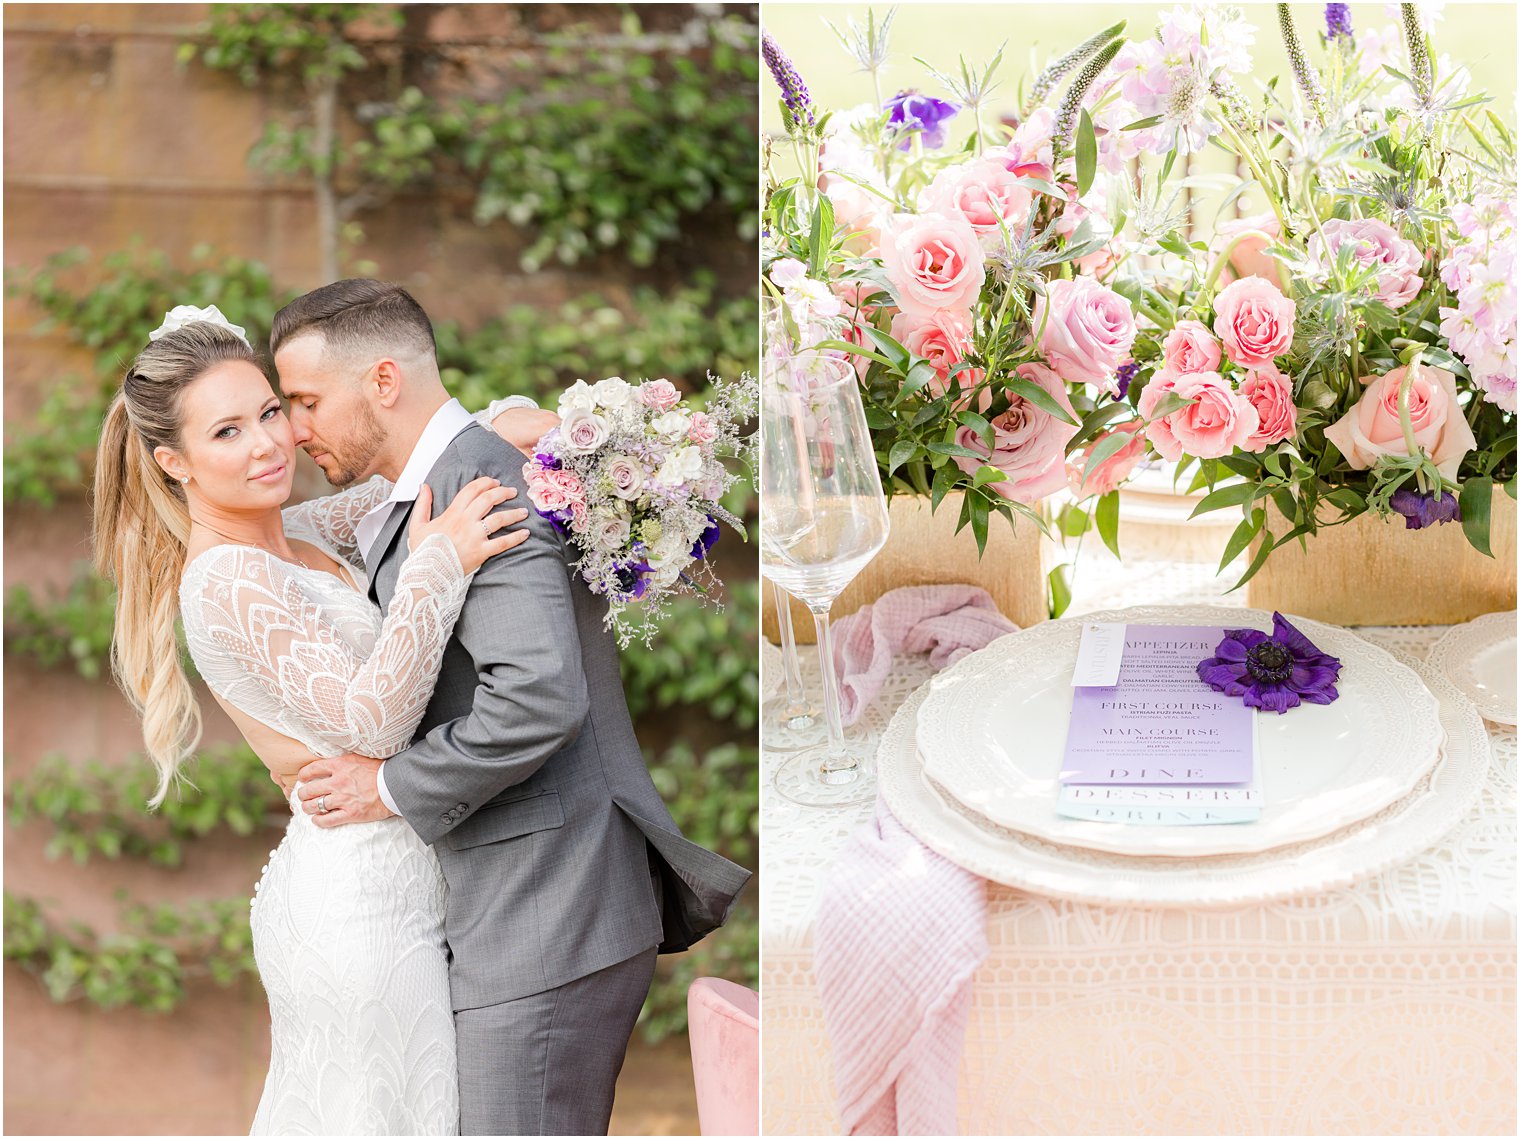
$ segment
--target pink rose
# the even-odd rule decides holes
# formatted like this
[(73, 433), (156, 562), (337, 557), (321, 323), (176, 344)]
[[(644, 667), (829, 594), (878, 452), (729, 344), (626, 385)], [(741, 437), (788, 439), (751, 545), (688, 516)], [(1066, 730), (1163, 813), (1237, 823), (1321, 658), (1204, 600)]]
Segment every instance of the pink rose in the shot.
[(890, 206), (881, 196), (845, 179), (824, 174), (819, 183), (834, 207), (836, 224), (844, 228), (849, 235), (843, 244), (848, 251), (862, 257), (876, 256), (880, 244), (882, 224)]
[(1196, 402), (1179, 409), (1168, 417), (1172, 434), (1185, 452), (1200, 458), (1218, 458), (1229, 454), (1244, 443), (1258, 429), (1259, 421), (1255, 408), (1232, 389), (1229, 383), (1218, 374), (1210, 372), (1177, 377), (1171, 389), (1179, 396)]
[(669, 411), (679, 402), (680, 392), (669, 380), (661, 378), (641, 384), (639, 390), (639, 398), (647, 406), (661, 412)]
[(630, 457), (623, 455), (613, 455), (605, 463), (601, 471), (609, 478), (613, 494), (622, 499), (631, 501), (638, 498), (646, 482), (644, 471), (641, 465)]
[(577, 453), (588, 454), (594, 451), (605, 442), (609, 434), (609, 426), (605, 418), (598, 414), (581, 408), (576, 408), (569, 411), (561, 422), (560, 433), (568, 448)]
[[(1142, 421), (1135, 420), (1118, 425), (1112, 430), (1099, 435), (1083, 451), (1071, 456), (1066, 465), (1068, 484), (1073, 494), (1080, 498), (1110, 493), (1124, 482), (1146, 454), (1146, 439)], [(1097, 464), (1084, 480), (1083, 475), (1087, 457), (1093, 447), (1106, 438), (1123, 434), (1131, 435), (1131, 441), (1111, 456)]]
[[(1031, 504), (1061, 488), (1065, 484), (1064, 453), (1066, 444), (1075, 434), (1078, 427), (1060, 420), (1011, 392), (1009, 408), (991, 420), (995, 443), (990, 454), (977, 432), (965, 426), (958, 429), (954, 441), (986, 457), (982, 461), (956, 457), (957, 464), (970, 475), (985, 461), (1007, 473), (1007, 478), (986, 485), (1010, 500)], [(1028, 362), (1016, 368), (1017, 374), (1048, 391), (1069, 414), (1072, 410), (1062, 378), (1045, 365)], [(991, 403), (991, 392), (982, 392), (983, 410)]]
[(1253, 276), (1266, 280), (1282, 291), (1281, 278), (1278, 261), (1263, 251), (1280, 237), (1280, 223), (1275, 214), (1268, 213), (1217, 223), (1210, 251), (1212, 257), (1219, 258), (1234, 241), (1228, 263), (1220, 272), (1220, 281), (1227, 284), (1238, 278)]
[(1226, 287), (1214, 301), (1215, 320), (1213, 329), (1224, 343), (1226, 353), (1232, 362), (1247, 367), (1270, 364), (1275, 357), (1288, 351), (1292, 342), (1296, 309), (1295, 302), (1278, 291), (1270, 282), (1258, 277), (1243, 277)]
[(1255, 453), (1263, 452), (1267, 446), (1281, 442), (1293, 436), (1296, 425), (1296, 407), (1293, 401), (1292, 381), (1274, 366), (1268, 365), (1249, 372), (1239, 387), (1239, 394), (1250, 403), (1257, 412), (1259, 423), (1257, 430), (1242, 445), (1243, 450)]
[[(1458, 402), (1454, 375), (1448, 371), (1428, 365), (1415, 366), (1408, 402), (1415, 442), (1446, 477), (1455, 479), (1463, 458), (1477, 443)], [(1367, 385), (1359, 401), (1341, 420), (1325, 429), (1325, 436), (1340, 450), (1353, 470), (1370, 469), (1380, 456), (1405, 456), (1409, 454), (1398, 411), (1398, 389), (1410, 369), (1401, 366), (1382, 377), (1363, 377), (1362, 382)]]
[(1193, 320), (1178, 321), (1163, 342), (1164, 369), (1171, 376), (1217, 371), (1221, 358), (1221, 350), (1219, 342), (1200, 321)]
[[(964, 358), (972, 343), (970, 319), (968, 315), (946, 310), (926, 315), (899, 313), (892, 318), (891, 335), (911, 352), (930, 361), (937, 377), (927, 385), (936, 397), (944, 395), (947, 389), (950, 370)], [(962, 388), (974, 386), (982, 376), (980, 370), (963, 370), (955, 376), (955, 386)]]
[(1342, 220), (1332, 219), (1323, 223), (1324, 241), (1318, 232), (1309, 237), (1308, 250), (1310, 258), (1325, 270), (1336, 261), (1340, 249), (1349, 244), (1354, 248), (1354, 259), (1361, 264), (1375, 266), (1377, 287), (1376, 296), (1392, 309), (1398, 309), (1409, 303), (1418, 293), (1423, 283), (1420, 275), (1423, 261), (1420, 251), (1415, 244), (1403, 238), (1390, 225), (1375, 219)]
[(711, 444), (716, 438), (717, 431), (710, 417), (705, 412), (693, 412), (691, 424), (687, 434), (689, 441), (701, 445)]
[(1016, 175), (1000, 160), (989, 158), (966, 162), (942, 170), (920, 196), (919, 203), (922, 212), (963, 217), (981, 237), (995, 239), (1001, 246), (1003, 228), (1016, 233), (1028, 219), (1033, 197), (1030, 191), (1018, 183)]
[(586, 505), (584, 487), (573, 473), (563, 470), (548, 470), (538, 467), (536, 463), (525, 464), (524, 471), (529, 497), (537, 509), (545, 513), (568, 511), (577, 517), (584, 513)]
[(935, 214), (897, 217), (883, 236), (882, 259), (886, 275), (896, 290), (900, 310), (926, 315), (941, 309), (970, 310), (979, 295), (985, 278), (983, 255), (976, 232), (964, 219)]
[(1048, 107), (1041, 107), (1032, 112), (1016, 129), (1005, 150), (991, 155), (1018, 176), (1035, 177), (1054, 185), (1052, 140), (1055, 124), (1055, 111)]
[[(1090, 189), (1085, 203), (1076, 199), (1074, 184), (1063, 187), (1072, 195), (1054, 224), (1055, 232), (1068, 239), (1075, 233), (1083, 220), (1091, 219), (1095, 232), (1108, 231), (1112, 236), (1112, 224), (1107, 214), (1105, 195), (1099, 185)], [(1110, 240), (1092, 252), (1074, 259), (1073, 264), (1078, 272), (1100, 278), (1104, 277), (1119, 263), (1123, 250), (1120, 242), (1111, 236)]]
[(1114, 392), (1113, 374), (1118, 365), (1128, 358), (1137, 331), (1130, 302), (1088, 276), (1070, 280), (1058, 280), (1047, 283), (1047, 296), (1037, 298), (1033, 315), (1035, 329), (1042, 328), (1040, 344), (1048, 362), (1067, 381), (1099, 384)]
[(1138, 398), (1137, 409), (1145, 423), (1145, 435), (1160, 456), (1169, 461), (1178, 461), (1182, 456), (1183, 448), (1173, 432), (1169, 416), (1157, 416), (1156, 410), (1164, 395), (1173, 390), (1175, 378), (1158, 372), (1147, 384)]

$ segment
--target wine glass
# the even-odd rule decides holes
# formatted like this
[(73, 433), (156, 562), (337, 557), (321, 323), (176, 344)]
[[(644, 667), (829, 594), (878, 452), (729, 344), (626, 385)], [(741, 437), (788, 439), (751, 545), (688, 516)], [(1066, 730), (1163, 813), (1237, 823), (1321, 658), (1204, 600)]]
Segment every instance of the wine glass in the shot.
[(808, 735), (821, 724), (821, 710), (808, 694), (802, 682), (789, 596), (779, 585), (771, 581), (773, 606), (779, 631), (784, 683), (783, 691), (774, 702), (775, 709), (769, 722), (776, 728), (791, 735)]
[(865, 801), (874, 793), (863, 776), (871, 756), (843, 735), (837, 677), (834, 668), (828, 615), (833, 601), (885, 544), (890, 523), (854, 368), (845, 360), (806, 351), (788, 357), (768, 355), (762, 371), (761, 420), (761, 562), (764, 575), (808, 606), (815, 620), (822, 677), (827, 742), (799, 751), (778, 770), (776, 787), (787, 798), (809, 806), (833, 806)]

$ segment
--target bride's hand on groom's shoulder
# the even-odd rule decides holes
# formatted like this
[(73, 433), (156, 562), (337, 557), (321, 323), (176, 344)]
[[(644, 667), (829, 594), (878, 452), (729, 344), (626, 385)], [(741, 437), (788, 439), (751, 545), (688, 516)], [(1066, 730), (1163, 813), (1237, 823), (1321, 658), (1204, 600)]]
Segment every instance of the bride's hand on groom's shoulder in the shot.
[(467, 484), (436, 519), (432, 518), (432, 490), (426, 483), (420, 489), (410, 517), (408, 541), (410, 550), (416, 550), (429, 535), (440, 532), (453, 544), (465, 573), (472, 573), (491, 557), (511, 549), (527, 539), (530, 531), (520, 528), (501, 533), (504, 527), (515, 526), (526, 519), (528, 512), (524, 507), (498, 511), (496, 507), (517, 497), (517, 490), (489, 477), (480, 477)]
[(301, 807), (318, 827), (333, 827), (349, 823), (376, 821), (390, 817), (394, 814), (379, 797), (377, 781), (381, 760), (353, 754), (338, 757), (319, 759), (307, 764), (297, 775)]

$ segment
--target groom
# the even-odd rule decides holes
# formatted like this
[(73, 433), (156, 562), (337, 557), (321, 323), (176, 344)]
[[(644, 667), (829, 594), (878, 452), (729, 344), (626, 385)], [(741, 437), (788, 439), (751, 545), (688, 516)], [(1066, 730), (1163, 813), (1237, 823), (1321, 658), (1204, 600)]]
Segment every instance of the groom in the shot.
[[(463, 1134), (605, 1134), (628, 1040), (650, 985), (657, 952), (679, 952), (723, 923), (749, 872), (683, 838), (650, 780), (627, 712), (613, 639), (602, 623), (607, 603), (590, 592), (570, 565), (574, 553), (548, 520), (531, 515), (532, 539), (477, 571), (442, 662), (434, 694), (412, 746), (384, 762), (354, 757), (315, 761), (301, 772), (303, 804), (320, 827), (400, 816), (437, 851), (448, 885), (446, 923), (459, 1064), (461, 1123)], [(357, 543), (369, 569), (371, 599), (387, 608), (407, 549), (407, 522), (421, 486), (430, 487), (435, 516), (470, 480), (487, 475), (526, 494), (522, 453), (474, 422), (440, 382), (431, 323), (419, 304), (401, 287), (369, 280), (343, 280), (306, 294), (276, 314), (270, 341), (296, 439), (337, 487), (380, 474), (396, 484), (390, 499), (358, 523)]]

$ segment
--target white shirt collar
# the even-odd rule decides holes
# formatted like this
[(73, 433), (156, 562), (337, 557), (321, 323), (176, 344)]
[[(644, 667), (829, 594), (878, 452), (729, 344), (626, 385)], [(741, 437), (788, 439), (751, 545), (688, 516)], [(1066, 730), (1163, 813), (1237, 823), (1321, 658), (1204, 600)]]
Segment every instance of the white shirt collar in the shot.
[(395, 483), (388, 502), (414, 502), (426, 477), (452, 440), (463, 430), (475, 422), (474, 417), (455, 399), (451, 399), (435, 412), (419, 438), (406, 464)]

